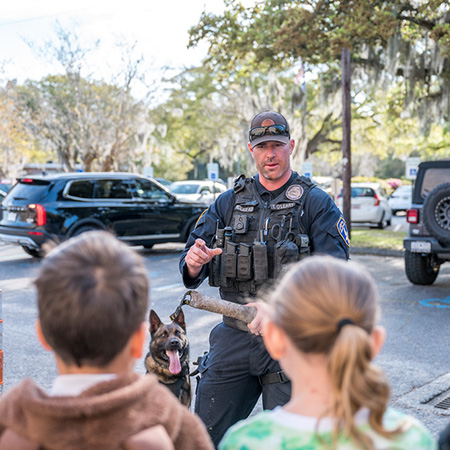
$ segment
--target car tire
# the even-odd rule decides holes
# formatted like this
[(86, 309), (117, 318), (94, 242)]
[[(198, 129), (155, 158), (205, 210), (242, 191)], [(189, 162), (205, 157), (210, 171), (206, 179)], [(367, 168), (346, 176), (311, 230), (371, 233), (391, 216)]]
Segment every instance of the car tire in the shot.
[(32, 249), (28, 247), (24, 246), (22, 246), (22, 249), (29, 255), (36, 258), (42, 258), (44, 255), (43, 251), (39, 249)]
[(431, 256), (424, 255), (419, 253), (415, 253), (405, 250), (404, 256), (405, 266), (405, 270), (408, 280), (414, 284), (419, 285), (429, 285), (433, 284), (437, 277), (439, 272), (439, 265), (433, 266), (431, 262)]
[(446, 244), (450, 244), (450, 183), (444, 183), (434, 188), (429, 194), (424, 202), (423, 211), (423, 220), (428, 232), (440, 242)]
[(377, 227), (379, 229), (384, 229), (387, 225), (387, 220), (385, 220), (385, 214), (383, 211), (382, 216), (380, 222), (378, 222)]
[(153, 244), (145, 244), (142, 246), (146, 249), (151, 249), (153, 248), (155, 244), (151, 243)]
[(82, 226), (78, 228), (69, 236), (72, 237), (78, 236), (86, 232), (91, 231), (98, 230), (100, 229), (93, 226)]

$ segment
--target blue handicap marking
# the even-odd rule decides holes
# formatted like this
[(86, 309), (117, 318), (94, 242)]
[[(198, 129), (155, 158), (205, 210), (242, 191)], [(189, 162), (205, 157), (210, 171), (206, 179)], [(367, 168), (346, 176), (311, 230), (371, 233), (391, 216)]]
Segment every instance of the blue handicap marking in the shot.
[(430, 307), (443, 308), (450, 308), (450, 296), (446, 297), (448, 298), (442, 299), (428, 299), (420, 300), (419, 303), (424, 306)]

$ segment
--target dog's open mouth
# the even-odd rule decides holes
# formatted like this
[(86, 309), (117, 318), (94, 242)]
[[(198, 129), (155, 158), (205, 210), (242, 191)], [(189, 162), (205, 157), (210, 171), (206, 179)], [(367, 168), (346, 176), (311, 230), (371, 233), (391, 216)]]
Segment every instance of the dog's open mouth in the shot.
[(178, 350), (166, 350), (166, 354), (169, 359), (169, 371), (173, 374), (177, 374), (181, 372), (180, 355)]

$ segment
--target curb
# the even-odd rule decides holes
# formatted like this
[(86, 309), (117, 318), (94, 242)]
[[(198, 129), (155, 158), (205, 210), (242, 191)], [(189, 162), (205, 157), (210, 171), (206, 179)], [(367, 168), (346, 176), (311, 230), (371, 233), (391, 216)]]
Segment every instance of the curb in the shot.
[(350, 255), (354, 254), (382, 256), (391, 257), (404, 257), (404, 250), (385, 249), (381, 248), (365, 247), (350, 247)]

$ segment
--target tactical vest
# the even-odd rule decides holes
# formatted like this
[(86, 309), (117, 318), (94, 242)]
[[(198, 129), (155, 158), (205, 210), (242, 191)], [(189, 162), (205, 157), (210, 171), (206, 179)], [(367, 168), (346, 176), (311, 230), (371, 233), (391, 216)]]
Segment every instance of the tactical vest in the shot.
[(257, 191), (255, 179), (241, 175), (234, 182), (235, 197), (232, 215), (225, 229), (217, 229), (212, 244), (213, 248), (219, 247), (223, 249), (222, 254), (212, 259), (209, 268), (209, 282), (211, 286), (220, 287), (223, 291), (255, 294), (260, 287), (272, 282), (279, 276), (289, 263), (297, 261), (310, 254), (309, 237), (302, 228), (299, 219), (304, 201), (314, 184), (306, 177), (298, 176), (289, 187), (276, 198), (266, 203)]

